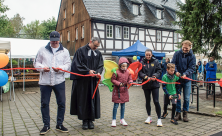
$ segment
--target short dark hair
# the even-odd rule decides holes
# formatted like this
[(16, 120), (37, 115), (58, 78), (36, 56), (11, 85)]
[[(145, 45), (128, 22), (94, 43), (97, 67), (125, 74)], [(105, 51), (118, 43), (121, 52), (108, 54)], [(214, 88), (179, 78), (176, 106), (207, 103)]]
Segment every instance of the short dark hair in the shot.
[(146, 49), (145, 54), (147, 52), (151, 52), (152, 54), (152, 50), (150, 49)]
[(99, 42), (97, 43), (101, 43), (100, 39), (97, 37), (92, 37), (91, 40), (92, 42), (97, 41)]
[(210, 56), (214, 59), (215, 61), (215, 57), (214, 56)]

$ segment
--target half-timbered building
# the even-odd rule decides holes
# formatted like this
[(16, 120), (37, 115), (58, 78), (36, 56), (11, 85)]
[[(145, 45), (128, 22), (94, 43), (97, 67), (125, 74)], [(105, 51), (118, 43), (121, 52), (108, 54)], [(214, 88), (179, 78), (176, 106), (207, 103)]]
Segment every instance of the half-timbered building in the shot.
[(101, 38), (101, 45), (99, 48), (103, 55), (107, 56), (111, 55), (111, 51), (116, 51), (124, 49), (134, 44), (138, 39), (144, 45), (149, 48), (156, 51), (163, 52), (172, 52), (177, 49), (176, 47), (177, 43), (181, 41), (181, 36), (174, 31), (179, 29), (177, 26), (173, 25), (173, 21), (177, 20), (176, 12), (174, 11), (178, 10), (177, 3), (181, 0), (61, 0), (61, 4), (58, 18), (56, 30), (61, 34), (61, 38), (60, 42), (70, 51), (70, 55), (73, 56), (75, 51), (80, 47), (83, 46), (89, 42), (91, 37), (95, 36)]

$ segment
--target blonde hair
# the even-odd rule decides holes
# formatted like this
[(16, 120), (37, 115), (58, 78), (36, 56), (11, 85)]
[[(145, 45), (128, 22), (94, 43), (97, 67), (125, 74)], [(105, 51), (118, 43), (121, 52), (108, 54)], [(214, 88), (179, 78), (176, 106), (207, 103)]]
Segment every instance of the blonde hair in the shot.
[(188, 40), (186, 40), (181, 43), (182, 47), (183, 45), (184, 44), (188, 44), (186, 45), (192, 46), (192, 43)]
[(171, 63), (168, 63), (167, 66), (168, 71), (170, 68), (174, 68), (175, 70), (175, 64)]

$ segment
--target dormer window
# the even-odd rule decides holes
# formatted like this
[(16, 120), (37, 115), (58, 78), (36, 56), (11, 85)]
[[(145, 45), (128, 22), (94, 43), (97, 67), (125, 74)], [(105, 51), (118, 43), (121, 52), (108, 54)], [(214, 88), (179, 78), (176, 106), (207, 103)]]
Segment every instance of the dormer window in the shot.
[(162, 11), (157, 9), (157, 13), (156, 16), (158, 19), (162, 19)]
[(135, 4), (133, 4), (133, 13), (134, 15), (138, 15), (139, 11), (139, 6)]

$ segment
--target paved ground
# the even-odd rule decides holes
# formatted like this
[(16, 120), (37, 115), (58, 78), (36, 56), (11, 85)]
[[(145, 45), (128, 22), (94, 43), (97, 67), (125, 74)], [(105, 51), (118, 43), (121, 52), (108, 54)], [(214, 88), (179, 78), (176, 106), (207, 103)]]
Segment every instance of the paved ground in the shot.
[[(51, 122), (51, 131), (46, 135), (56, 135), (60, 136), (73, 135), (99, 135), (103, 136), (114, 135), (179, 135), (207, 135), (213, 134), (222, 131), (222, 118), (218, 117), (214, 117), (192, 114), (188, 115), (190, 122), (186, 123), (180, 121), (178, 126), (176, 126), (170, 123), (170, 116), (171, 112), (170, 110), (166, 120), (162, 120), (163, 124), (163, 128), (156, 128), (156, 122), (157, 119), (154, 106), (152, 103), (152, 116), (154, 122), (149, 125), (143, 123), (147, 117), (145, 106), (145, 100), (143, 92), (141, 87), (130, 87), (130, 102), (126, 104), (125, 119), (129, 125), (128, 127), (120, 126), (118, 122), (116, 128), (109, 127), (111, 126), (112, 114), (113, 103), (111, 101), (111, 93), (109, 92), (107, 87), (102, 86), (100, 87), (101, 103), (101, 119), (95, 120), (95, 129), (91, 130), (82, 130), (81, 127), (82, 122), (78, 120), (76, 116), (71, 116), (69, 113), (70, 105), (71, 85), (71, 81), (67, 81), (66, 84), (67, 89), (66, 94), (67, 101), (65, 118), (64, 125), (66, 127), (69, 129), (69, 133), (62, 133), (55, 130), (56, 122), (57, 107), (55, 97), (52, 93), (50, 106)], [(43, 125), (41, 117), (40, 104), (40, 96), (39, 89), (38, 85), (31, 83), (32, 84), (27, 84), (26, 93), (22, 92), (22, 87), (16, 87), (16, 101), (9, 101), (9, 93), (3, 95), (3, 101), (0, 107), (0, 114), (2, 114), (2, 118), (0, 118), (0, 129), (1, 131), (0, 136), (23, 136), (30, 135), (32, 136), (39, 135), (39, 132)], [(160, 90), (160, 104), (163, 109), (163, 92), (164, 91)], [(120, 114), (118, 109), (117, 117), (118, 119)]]

